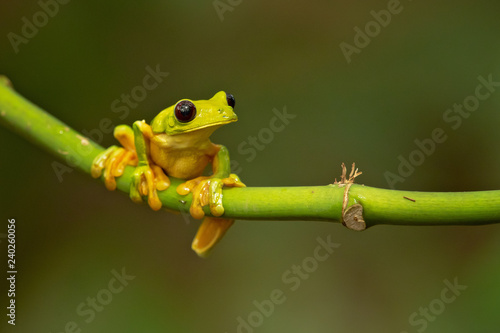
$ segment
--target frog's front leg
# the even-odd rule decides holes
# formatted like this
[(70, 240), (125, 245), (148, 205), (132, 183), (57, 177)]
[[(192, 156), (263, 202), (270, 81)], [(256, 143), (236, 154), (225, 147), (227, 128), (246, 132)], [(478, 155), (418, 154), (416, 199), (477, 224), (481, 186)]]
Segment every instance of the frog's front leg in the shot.
[(204, 217), (203, 207), (209, 204), (210, 210), (212, 215), (217, 217), (224, 214), (224, 210), (222, 202), (222, 190), (223, 186), (234, 187), (245, 187), (236, 174), (230, 174), (230, 167), (229, 154), (227, 148), (223, 146), (216, 146), (218, 151), (214, 158), (212, 166), (214, 174), (209, 177), (204, 176), (195, 178), (187, 181), (181, 184), (177, 187), (177, 193), (181, 195), (193, 194), (193, 200), (190, 209), (191, 215), (196, 219), (200, 219)]
[(185, 195), (191, 192), (193, 196), (190, 212), (194, 218), (199, 219), (204, 217), (203, 207), (209, 205), (211, 213), (214, 217), (206, 217), (202, 223), (192, 244), (192, 249), (199, 255), (203, 257), (207, 255), (211, 249), (223, 236), (227, 230), (233, 223), (234, 219), (216, 218), (224, 214), (224, 209), (222, 201), (222, 190), (223, 186), (236, 187), (245, 187), (236, 174), (230, 174), (230, 167), (229, 154), (227, 148), (223, 146), (217, 146), (218, 150), (213, 162), (213, 168), (214, 174), (210, 177), (198, 177), (181, 184), (177, 188), (177, 193), (181, 195)]
[(147, 196), (149, 206), (154, 210), (158, 210), (163, 206), (157, 195), (157, 190), (162, 191), (166, 189), (170, 186), (170, 180), (160, 167), (150, 161), (149, 157), (150, 153), (149, 151), (150, 147), (149, 142), (153, 135), (152, 128), (143, 121), (136, 121), (133, 125), (135, 148), (138, 160), (137, 166), (132, 176), (132, 180), (130, 190), (130, 198), (135, 202), (142, 202), (142, 196)]

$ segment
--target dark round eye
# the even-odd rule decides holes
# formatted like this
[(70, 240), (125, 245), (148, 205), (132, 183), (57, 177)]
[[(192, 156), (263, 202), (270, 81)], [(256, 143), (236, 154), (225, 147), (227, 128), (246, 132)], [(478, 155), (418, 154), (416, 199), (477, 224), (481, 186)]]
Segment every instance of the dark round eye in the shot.
[(226, 96), (228, 105), (232, 107), (233, 109), (235, 106), (235, 99), (233, 95), (231, 94), (227, 94), (226, 92)]
[(181, 122), (188, 122), (194, 119), (196, 115), (196, 108), (194, 104), (190, 101), (186, 100), (182, 101), (180, 101), (175, 107), (175, 115), (177, 119)]

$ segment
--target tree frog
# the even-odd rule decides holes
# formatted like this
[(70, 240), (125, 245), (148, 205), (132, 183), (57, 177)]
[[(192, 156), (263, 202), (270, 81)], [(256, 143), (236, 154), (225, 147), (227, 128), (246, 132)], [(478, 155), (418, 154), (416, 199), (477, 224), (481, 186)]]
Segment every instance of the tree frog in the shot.
[[(162, 204), (156, 192), (166, 190), (170, 185), (169, 176), (187, 180), (176, 188), (178, 194), (185, 195), (191, 192), (193, 196), (190, 212), (195, 219), (204, 218), (203, 206), (209, 205), (211, 213), (214, 217), (205, 217), (192, 243), (193, 250), (202, 257), (207, 255), (212, 248), (223, 236), (234, 220), (221, 217), (224, 213), (222, 201), (222, 187), (244, 187), (238, 176), (230, 173), (229, 153), (225, 146), (213, 144), (210, 140), (211, 134), (221, 126), (237, 121), (237, 116), (234, 112), (235, 100), (233, 95), (220, 91), (208, 100), (197, 100), (183, 99), (159, 113), (149, 125), (143, 120), (134, 122), (132, 128), (126, 125), (120, 125), (115, 128), (114, 135), (123, 147), (112, 146), (95, 158), (91, 168), (91, 173), (94, 178), (100, 177), (104, 173), (105, 186), (110, 190), (116, 189), (115, 177), (120, 177), (127, 165), (137, 166), (131, 178), (130, 198), (136, 202), (142, 202), (142, 196), (147, 196), (149, 206), (154, 210), (161, 210)], [(212, 163), (213, 176), (201, 176), (208, 163)]]

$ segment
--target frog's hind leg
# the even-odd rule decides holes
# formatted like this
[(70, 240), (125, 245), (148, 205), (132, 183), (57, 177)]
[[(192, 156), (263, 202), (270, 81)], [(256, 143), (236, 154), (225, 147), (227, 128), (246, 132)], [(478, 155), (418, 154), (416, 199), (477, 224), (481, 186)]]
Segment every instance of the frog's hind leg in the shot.
[(118, 177), (122, 175), (126, 166), (129, 165), (136, 166), (138, 161), (134, 141), (134, 133), (131, 127), (124, 125), (120, 125), (115, 128), (114, 133), (115, 137), (125, 149), (126, 151), (117, 162), (116, 167), (114, 170), (113, 175), (114, 177)]
[(118, 125), (120, 126), (116, 126), (114, 132), (114, 136), (120, 143), (124, 148), (130, 151), (134, 151), (135, 153), (134, 134), (133, 130), (130, 126), (124, 125)]
[(214, 245), (220, 241), (226, 232), (233, 223), (235, 219), (230, 219), (209, 217), (205, 217), (193, 241), (192, 245), (192, 249), (201, 257), (207, 257)]

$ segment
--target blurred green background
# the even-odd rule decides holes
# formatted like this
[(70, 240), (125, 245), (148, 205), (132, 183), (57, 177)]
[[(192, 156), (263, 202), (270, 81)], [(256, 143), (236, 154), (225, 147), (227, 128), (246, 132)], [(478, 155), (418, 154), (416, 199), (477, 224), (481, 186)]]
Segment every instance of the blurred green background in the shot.
[[(340, 177), (340, 163), (355, 163), (364, 173), (357, 181), (371, 186), (389, 188), (384, 172), (397, 172), (400, 155), (406, 158), (416, 149), (414, 140), (429, 138), (434, 128), (443, 128), (448, 137), (412, 174), (394, 188), (427, 191), (460, 191), (500, 189), (499, 152), (500, 91), (492, 93), (455, 131), (442, 119), (445, 111), (474, 93), (480, 75), (500, 81), (499, 2), (490, 1), (401, 1), (398, 12), (348, 63), (339, 45), (343, 42), (354, 45), (355, 29), (375, 19), (370, 12), (384, 10), (394, 1), (349, 2), (339, 1), (145, 1), (74, 1), (59, 5), (58, 12), (38, 27), (36, 34), (14, 48), (9, 39), (10, 32), (21, 36), (26, 21), (43, 23), (42, 5), (52, 1), (2, 1), (0, 5), (0, 73), (7, 75), (20, 93), (78, 131), (95, 131), (104, 117), (115, 125), (141, 119), (151, 120), (158, 112), (182, 98), (205, 99), (222, 89), (234, 94), (239, 121), (214, 133), (213, 142), (227, 145), (247, 186), (325, 185)], [(199, 259), (189, 247), (200, 222), (132, 203), (125, 194), (106, 191), (103, 184), (78, 171), (64, 174), (60, 183), (51, 165), (55, 158), (1, 127), (2, 159), (0, 163), (2, 220), (0, 232), (5, 237), (8, 217), (17, 219), (17, 324), (15, 329), (2, 320), (0, 332), (79, 332), (101, 332), (497, 332), (500, 322), (497, 312), (500, 302), (500, 226), (456, 227), (410, 227), (378, 226), (361, 233), (351, 232), (337, 223), (237, 221), (208, 259)], [(306, 277), (295, 291), (282, 275), (314, 254), (318, 237), (329, 238), (341, 246)], [(284, 109), (296, 116), (251, 161), (240, 145), (270, 125), (274, 109)], [(170, 74), (125, 114), (112, 108), (112, 102), (141, 85), (149, 66)], [(440, 301), (445, 281), (468, 286), (449, 305)], [(118, 293), (110, 294), (108, 284), (121, 269), (134, 278)], [(275, 288), (282, 291), (285, 301), (259, 313), (254, 301), (264, 305)], [(86, 302), (97, 296), (106, 304), (94, 311)], [(111, 133), (103, 133), (102, 146), (116, 143)], [(0, 238), (1, 253), (6, 253), (6, 238)], [(418, 312), (431, 306), (428, 318)], [(2, 278), (1, 293), (6, 295), (7, 286)], [(243, 325), (240, 318), (256, 327)]]

